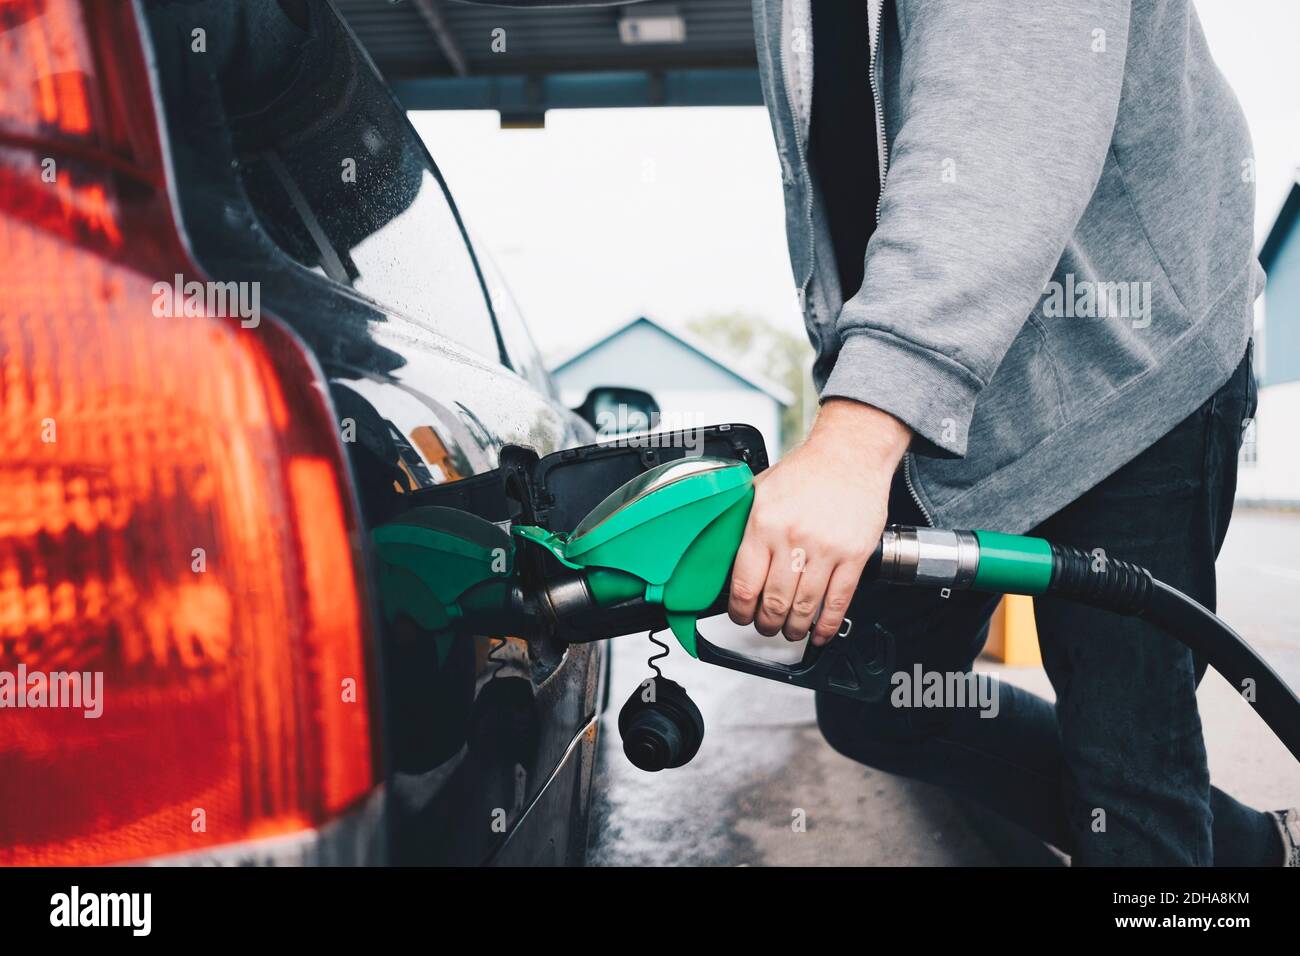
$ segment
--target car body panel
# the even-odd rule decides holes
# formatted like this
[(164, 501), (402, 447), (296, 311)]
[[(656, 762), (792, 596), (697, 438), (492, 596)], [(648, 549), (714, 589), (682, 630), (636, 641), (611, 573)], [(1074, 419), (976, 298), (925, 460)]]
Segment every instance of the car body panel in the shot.
[[(429, 237), (429, 246), (445, 252), (437, 268), (460, 255), (452, 246), (462, 244), (500, 353), (491, 356), (449, 336), (427, 320), (341, 283), (339, 269), (354, 270), (366, 237), (347, 248), (328, 235), (321, 247), (340, 246), (338, 260), (314, 264), (285, 253), (285, 233), (275, 236), (266, 209), (250, 197), (268, 188), (240, 164), (288, 168), (293, 150), (318, 149), (332, 169), (329, 144), (356, 140), (354, 125), (390, 143), (399, 134), (407, 140), (376, 160), (399, 165), (383, 182), (414, 183), (397, 207), (430, 189), (446, 192), (437, 168), (354, 39), (329, 7), (311, 4), (313, 38), (334, 30), (331, 67), (318, 96), (302, 95), (300, 105), (276, 101), (280, 124), (316, 141), (281, 147), (274, 141), (244, 155), (209, 122), (222, 111), (232, 79), (213, 79), (210, 64), (196, 63), (177, 42), (194, 16), (252, 15), (224, 4), (165, 5), (146, 2), (162, 98), (177, 216), (196, 264), (212, 280), (259, 283), (262, 309), (296, 334), (321, 367), (338, 419), (365, 528), (372, 528), (411, 507), (413, 492), (490, 471), (506, 445), (526, 446), (542, 455), (591, 440), (592, 431), (559, 403), (529, 338), (513, 328), (508, 342), (498, 332), (473, 253), (448, 194), (456, 233)], [(481, 863), (510, 846), (509, 857), (573, 863), (585, 846), (585, 819), (602, 651), (594, 644), (566, 648), (509, 639), (499, 649), (487, 638), (459, 639), (441, 662), (432, 639), (408, 620), (388, 621), (376, 607), (388, 777), (386, 791), (391, 861), (401, 863)], [(258, 66), (240, 49), (217, 51), (241, 73), (276, 75), (275, 64)], [(533, 752), (518, 754), (507, 732), (522, 718), (536, 731)], [(533, 699), (510, 698), (484, 689), (508, 677), (525, 681)], [(282, 177), (288, 194), (316, 189)], [(319, 237), (308, 210), (302, 214), (308, 238)], [(409, 256), (412, 229), (405, 223), (401, 253)], [(322, 221), (332, 214), (328, 201), (313, 207)], [(413, 161), (425, 164), (420, 177), (404, 176)], [(376, 226), (376, 233), (396, 221), (407, 206)], [(339, 84), (340, 56), (350, 74)], [(302, 63), (293, 81), (301, 93)], [(528, 834), (512, 832), (523, 818)], [(416, 307), (438, 305), (416, 296)], [(455, 277), (468, 290), (471, 276)]]

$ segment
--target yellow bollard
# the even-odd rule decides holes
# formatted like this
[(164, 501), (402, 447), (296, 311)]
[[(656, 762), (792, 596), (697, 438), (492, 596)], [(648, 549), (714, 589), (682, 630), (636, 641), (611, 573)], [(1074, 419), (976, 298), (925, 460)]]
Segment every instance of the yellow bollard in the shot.
[(1039, 647), (1032, 598), (1024, 595), (1006, 595), (998, 605), (990, 622), (989, 637), (984, 650), (984, 655), (999, 662), (1015, 666), (1041, 666), (1042, 662)]

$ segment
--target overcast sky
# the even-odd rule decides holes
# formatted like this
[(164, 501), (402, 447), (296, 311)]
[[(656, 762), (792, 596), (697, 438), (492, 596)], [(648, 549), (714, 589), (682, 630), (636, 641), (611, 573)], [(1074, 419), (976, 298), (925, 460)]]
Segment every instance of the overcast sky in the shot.
[[(410, 115), (443, 171), (467, 220), (506, 276), (546, 355), (554, 357), (641, 313), (677, 325), (708, 313), (738, 310), (760, 314), (779, 326), (801, 332), (785, 245), (779, 176), (768, 118), (762, 108), (550, 111), (543, 130), (500, 130), (496, 112), (417, 112)], [(1300, 162), (1300, 0), (1195, 0), (1213, 52), (1244, 106), (1254, 139), (1258, 173), (1257, 237), (1265, 235)]]

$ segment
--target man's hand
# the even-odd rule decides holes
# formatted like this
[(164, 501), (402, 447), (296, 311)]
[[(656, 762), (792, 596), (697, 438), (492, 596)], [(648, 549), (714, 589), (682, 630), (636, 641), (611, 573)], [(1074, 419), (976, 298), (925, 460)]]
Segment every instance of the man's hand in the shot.
[(892, 475), (912, 436), (909, 428), (890, 415), (871, 406), (845, 399), (829, 399), (822, 405), (813, 428), (803, 444), (755, 480), (755, 499), (731, 576), (729, 615), (736, 624), (753, 624), (767, 637), (782, 631), (791, 642), (803, 639), (816, 624), (812, 642), (822, 646), (838, 633), (864, 567), (884, 529)]

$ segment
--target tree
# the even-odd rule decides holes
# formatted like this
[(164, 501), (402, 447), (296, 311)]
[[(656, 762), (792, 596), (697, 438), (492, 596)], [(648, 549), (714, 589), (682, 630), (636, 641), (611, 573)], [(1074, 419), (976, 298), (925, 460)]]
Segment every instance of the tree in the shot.
[(794, 402), (783, 411), (781, 419), (783, 453), (802, 440), (814, 401), (810, 383), (810, 372), (813, 355), (810, 345), (804, 337), (775, 327), (761, 316), (739, 312), (731, 312), (702, 316), (688, 322), (688, 329), (694, 334), (734, 356), (739, 363), (786, 387), (794, 396)]

